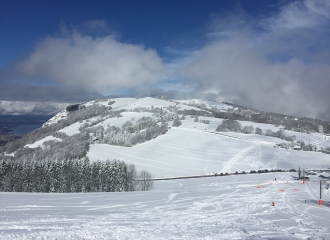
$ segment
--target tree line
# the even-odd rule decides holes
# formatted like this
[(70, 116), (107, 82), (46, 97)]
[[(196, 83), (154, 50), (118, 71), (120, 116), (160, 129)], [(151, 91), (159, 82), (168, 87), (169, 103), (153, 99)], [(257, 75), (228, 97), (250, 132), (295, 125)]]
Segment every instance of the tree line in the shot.
[(255, 130), (252, 125), (242, 127), (240, 123), (236, 120), (228, 119), (224, 119), (221, 124), (219, 124), (216, 130), (216, 131), (225, 132), (229, 131), (234, 132), (236, 132), (248, 134), (257, 134), (262, 135), (279, 138), (288, 141), (292, 142), (296, 140), (296, 135), (288, 136), (285, 134), (283, 129), (277, 130), (279, 131), (274, 132), (270, 130), (269, 129), (265, 131), (265, 134), (258, 126)]
[[(239, 105), (226, 102), (223, 103), (233, 107), (227, 109), (226, 111), (222, 111), (216, 107), (208, 106), (204, 104), (195, 103), (194, 101), (191, 101), (185, 105), (187, 105), (198, 108), (217, 118), (244, 121), (249, 121), (259, 123), (263, 123), (272, 124), (276, 126), (284, 126), (288, 130), (299, 132), (310, 133), (313, 131), (318, 131), (320, 124), (323, 128), (324, 133), (330, 133), (330, 123), (322, 120), (311, 118), (304, 117), (300, 118), (291, 115), (287, 115), (276, 113), (269, 113), (252, 109), (247, 108)], [(202, 113), (195, 114), (201, 116)]]
[[(113, 160), (90, 162), (88, 158), (83, 159), (63, 160), (24, 161), (24, 162), (5, 159), (0, 160), (0, 191), (9, 192), (52, 192), (56, 193), (81, 192), (114, 192), (139, 190), (146, 191), (152, 188), (151, 174), (144, 170), (138, 175), (134, 165), (129, 165), (119, 160)], [(141, 179), (144, 181), (135, 181)]]

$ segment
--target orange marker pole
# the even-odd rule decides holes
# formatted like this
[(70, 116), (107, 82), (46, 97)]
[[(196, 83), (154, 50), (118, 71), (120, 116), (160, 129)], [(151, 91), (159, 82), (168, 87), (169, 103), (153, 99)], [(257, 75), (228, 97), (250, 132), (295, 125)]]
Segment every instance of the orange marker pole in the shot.
[(305, 181), (303, 181), (303, 184), (305, 184)]
[(322, 205), (322, 190), (321, 192), (322, 188), (321, 190), (322, 186), (322, 182), (320, 179), (320, 196), (319, 205)]

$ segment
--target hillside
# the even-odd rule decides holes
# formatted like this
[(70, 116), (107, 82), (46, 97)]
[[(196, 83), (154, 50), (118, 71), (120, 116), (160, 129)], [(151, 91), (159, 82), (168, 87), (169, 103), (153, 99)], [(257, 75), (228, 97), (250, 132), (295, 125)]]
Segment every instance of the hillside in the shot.
[[(50, 159), (79, 159), (87, 157), (92, 161), (111, 159), (119, 159), (136, 166), (138, 170), (145, 169), (151, 172), (154, 177), (164, 177), (209, 174), (214, 173), (257, 170), (263, 169), (320, 168), (328, 168), (330, 164), (329, 157), (327, 150), (330, 146), (330, 138), (326, 134), (312, 130), (323, 124), (323, 128), (326, 132), (328, 123), (317, 120), (308, 121), (290, 116), (266, 113), (227, 103), (220, 103), (198, 99), (188, 100), (171, 100), (164, 97), (157, 98), (128, 98), (102, 99), (69, 106), (49, 120), (40, 128), (18, 140), (10, 143), (1, 149), (1, 157), (24, 161)], [(298, 122), (299, 129), (284, 127), (290, 122)], [(236, 122), (240, 126), (230, 129), (234, 126), (224, 125), (226, 121)], [(266, 122), (276, 121), (276, 124), (264, 123), (259, 116), (265, 116), (269, 118)], [(298, 145), (308, 151), (297, 151), (292, 149)], [(241, 121), (224, 120), (221, 116)], [(223, 123), (222, 129), (216, 129)]]
[[(330, 169), (330, 155), (326, 153), (330, 143), (329, 137), (310, 128), (314, 127), (297, 118), (300, 123), (300, 132), (286, 129), (277, 123), (281, 117), (276, 118), (276, 124), (219, 118), (220, 115), (246, 119), (256, 115), (270, 115), (228, 104), (198, 100), (176, 101), (148, 98), (124, 98), (100, 100), (72, 105), (49, 120), (40, 128), (18, 140), (10, 143), (1, 149), (0, 160), (30, 163), (28, 171), (35, 172), (36, 161), (45, 162), (44, 167), (53, 162), (65, 165), (65, 160), (79, 168), (78, 162), (84, 164), (89, 160), (97, 166), (101, 163), (116, 164), (124, 163), (104, 161), (116, 159), (136, 166), (137, 170), (147, 170), (156, 178), (210, 174), (208, 178), (183, 179), (154, 181), (154, 188), (150, 191), (127, 191), (121, 187), (117, 190), (98, 189), (99, 181), (94, 181), (95, 192), (86, 193), (83, 188), (73, 193), (37, 193), (12, 192), (0, 192), (0, 239), (36, 239), (40, 238), (61, 239), (246, 239), (329, 239), (329, 208), (330, 204), (329, 171), (310, 176), (304, 185), (301, 180), (295, 180), (296, 172), (273, 172), (265, 174), (248, 174), (213, 177), (217, 173), (299, 168), (312, 169)], [(319, 180), (323, 180), (322, 192), (323, 206), (319, 205)], [(297, 144), (305, 150), (292, 150)], [(96, 177), (102, 174), (98, 168), (94, 173)], [(103, 172), (106, 177), (114, 176)]]

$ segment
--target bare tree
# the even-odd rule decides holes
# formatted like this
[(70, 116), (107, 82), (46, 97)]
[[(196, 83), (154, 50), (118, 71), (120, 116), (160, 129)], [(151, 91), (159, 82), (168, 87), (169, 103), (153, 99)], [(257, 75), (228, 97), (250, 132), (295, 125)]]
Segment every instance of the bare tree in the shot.
[(152, 189), (153, 185), (153, 181), (151, 180), (152, 176), (148, 171), (142, 170), (139, 176), (139, 177), (141, 181), (140, 182), (141, 191), (147, 191), (151, 189)]

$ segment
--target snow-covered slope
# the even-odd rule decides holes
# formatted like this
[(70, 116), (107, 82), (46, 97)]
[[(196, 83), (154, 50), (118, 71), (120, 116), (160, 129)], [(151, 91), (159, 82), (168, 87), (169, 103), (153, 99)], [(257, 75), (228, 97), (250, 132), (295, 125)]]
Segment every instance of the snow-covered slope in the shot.
[(323, 206), (318, 205), (319, 189), (318, 177), (315, 176), (304, 184), (300, 181), (295, 181), (291, 178), (292, 173), (270, 173), (266, 174), (243, 175), (167, 181), (157, 181), (153, 190), (147, 192), (59, 193), (55, 194), (45, 193), (0, 193), (0, 239), (126, 239), (153, 240), (184, 239), (188, 240), (213, 239), (330, 239), (330, 191), (323, 188)]
[(27, 144), (26, 147), (30, 148), (34, 148), (41, 147), (45, 142), (50, 141), (61, 141), (63, 140), (52, 136), (48, 136), (44, 138), (40, 140), (39, 140), (32, 144)]
[[(201, 109), (195, 107), (189, 106), (185, 104), (181, 104), (179, 100), (168, 101), (149, 97), (144, 98), (123, 98), (109, 99), (105, 99), (101, 101), (92, 101), (80, 104), (80, 107), (88, 107), (94, 105), (107, 106), (111, 106), (113, 111), (118, 111), (122, 110), (131, 111), (135, 109), (142, 108), (166, 108), (170, 106), (178, 106), (182, 110), (192, 110), (190, 109), (199, 110)], [(70, 113), (65, 110), (63, 110), (45, 123), (44, 122), (44, 126), (48, 126), (66, 118)], [(227, 108), (228, 110), (229, 106), (224, 104), (223, 104), (217, 104)], [(186, 101), (183, 102), (186, 103)], [(218, 105), (213, 105), (216, 106)]]
[[(89, 128), (102, 128), (105, 133), (110, 126), (119, 129), (129, 120), (134, 126), (142, 117), (148, 117), (157, 122), (164, 120), (166, 113), (169, 129), (167, 133), (145, 142), (129, 147), (111, 145), (102, 143), (96, 133), (93, 138), (87, 155), (91, 161), (111, 159), (119, 159), (133, 164), (140, 170), (144, 169), (150, 171), (154, 177), (168, 177), (214, 173), (284, 168), (284, 169), (299, 168), (319, 168), (330, 167), (330, 158), (327, 154), (316, 152), (296, 151), (273, 147), (278, 143), (289, 143), (283, 139), (257, 134), (246, 134), (234, 132), (215, 132), (218, 126), (224, 119), (212, 117), (208, 110), (217, 109), (222, 112), (233, 111), (233, 106), (227, 104), (197, 99), (185, 100), (165, 100), (147, 97), (148, 98), (123, 98), (96, 100), (79, 104), (79, 109), (97, 106), (111, 107), (111, 112), (120, 112), (114, 117), (104, 117), (97, 116), (75, 122), (57, 131), (70, 136), (82, 132), (82, 125), (90, 136)], [(284, 130), (283, 126), (276, 126), (269, 124), (246, 121), (239, 121), (242, 128), (251, 126), (255, 129), (259, 128), (265, 134), (268, 129), (274, 132), (281, 130), (283, 134), (289, 136), (296, 135), (296, 141), (302, 141), (313, 144), (318, 148), (330, 147), (330, 139), (325, 139), (321, 133), (313, 132), (309, 134)], [(76, 111), (69, 112), (64, 110), (43, 125), (49, 126), (69, 117)], [(182, 120), (182, 114), (176, 114), (182, 110), (199, 111), (199, 115), (197, 121), (195, 115), (187, 115)], [(52, 138), (50, 135), (26, 146), (35, 147)], [(178, 117), (182, 124), (178, 127), (172, 127), (174, 117)]]
[(61, 112), (57, 114), (42, 125), (44, 126), (42, 127), (49, 126), (60, 121), (61, 120), (66, 119), (66, 118), (68, 114), (69, 113), (65, 110), (62, 110)]
[(171, 128), (167, 134), (156, 138), (152, 141), (143, 143), (129, 148), (102, 144), (95, 144), (91, 146), (88, 156), (91, 160), (120, 159), (137, 166), (139, 170), (145, 169), (151, 172), (154, 177), (167, 177), (193, 175), (199, 175), (211, 173), (240, 172), (244, 171), (281, 168), (285, 169), (298, 168), (323, 168), (330, 165), (330, 156), (322, 153), (289, 150), (278, 148), (274, 148), (275, 143), (282, 140), (258, 135), (234, 134), (226, 133), (226, 135), (222, 135), (212, 132), (200, 131), (189, 128)]
[[(0, 239), (330, 239), (330, 190), (325, 188), (330, 182), (323, 178), (323, 206), (318, 205), (320, 176), (314, 175), (304, 184), (293, 179), (298, 175), (293, 172), (278, 172), (276, 173), (236, 175), (217, 177), (177, 180), (155, 181), (154, 189), (148, 192), (94, 193), (69, 193), (65, 194), (37, 193), (0, 193)], [(282, 168), (330, 169), (330, 154), (312, 151), (296, 151), (291, 149), (275, 148), (276, 144), (289, 142), (280, 138), (267, 136), (263, 134), (246, 134), (238, 132), (217, 132), (216, 129), (224, 120), (210, 116), (211, 109), (215, 108), (222, 112), (232, 111), (233, 107), (227, 104), (198, 100), (171, 101), (151, 98), (119, 98), (93, 101), (79, 104), (80, 110), (68, 112), (64, 110), (48, 121), (26, 146), (28, 154), (34, 149), (47, 150), (44, 146), (48, 141), (54, 140), (63, 143), (77, 142), (75, 136), (80, 135), (81, 141), (91, 141), (87, 155), (91, 161), (111, 159), (118, 159), (135, 165), (138, 171), (147, 170), (156, 178), (183, 176)], [(153, 127), (161, 125), (164, 120), (169, 127), (166, 133), (129, 147), (102, 143), (101, 138), (119, 135), (123, 137), (147, 132), (148, 128), (123, 130), (123, 125), (129, 120), (134, 127), (143, 117), (153, 121)], [(321, 133), (313, 132), (309, 134), (283, 130), (283, 126), (245, 121), (239, 121), (241, 126), (259, 128), (264, 133), (269, 130), (290, 136), (295, 135), (296, 139), (325, 148), (330, 146), (330, 138), (326, 139)], [(103, 112), (97, 115), (94, 111), (86, 112), (89, 117), (84, 116), (73, 121), (71, 117), (79, 114), (90, 107)], [(177, 127), (173, 126), (173, 118), (179, 118), (182, 124)], [(184, 119), (179, 110), (187, 110)], [(15, 156), (15, 151), (3, 156)], [(56, 146), (56, 142), (48, 146), (52, 147)], [(48, 128), (55, 132), (47, 133)]]

